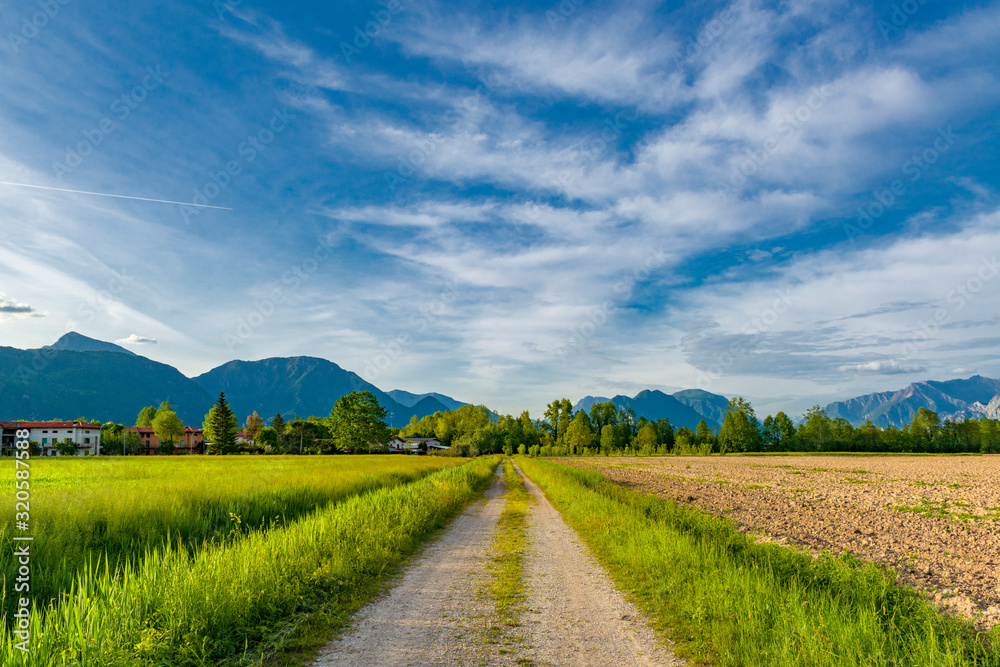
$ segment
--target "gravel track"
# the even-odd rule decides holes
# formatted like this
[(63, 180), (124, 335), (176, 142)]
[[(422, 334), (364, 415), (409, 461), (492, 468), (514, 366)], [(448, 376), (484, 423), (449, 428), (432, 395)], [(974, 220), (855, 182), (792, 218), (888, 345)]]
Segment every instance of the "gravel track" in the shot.
[(359, 611), (353, 627), (325, 647), (313, 664), (317, 667), (347, 666), (456, 665), (547, 665), (621, 667), (685, 664), (659, 643), (635, 607), (624, 598), (586, 548), (533, 482), (525, 478), (526, 489), (539, 501), (530, 507), (525, 568), (528, 595), (519, 627), (502, 627), (486, 591), (493, 535), (506, 501), (501, 497), (505, 491), (499, 468), (496, 480), (486, 493), (486, 500), (467, 509), (405, 569), (397, 586)]
[(526, 633), (526, 647), (521, 654), (539, 664), (574, 666), (624, 667), (686, 664), (658, 641), (640, 613), (614, 586), (606, 572), (594, 559), (587, 548), (533, 482), (523, 475), (528, 492), (538, 500), (532, 507), (526, 570), (529, 592), (526, 611), (522, 620)]
[(430, 544), (405, 570), (400, 581), (390, 592), (362, 608), (356, 617), (355, 626), (341, 639), (332, 641), (321, 653), (313, 664), (318, 667), (335, 666), (366, 667), (375, 666), (504, 664), (492, 660), (489, 654), (497, 649), (482, 642), (483, 627), (491, 622), (491, 603), (481, 593), (486, 575), (486, 566), (496, 522), (503, 510), (505, 486), (499, 476), (486, 493), (486, 502), (472, 505), (453, 521), (440, 538)]

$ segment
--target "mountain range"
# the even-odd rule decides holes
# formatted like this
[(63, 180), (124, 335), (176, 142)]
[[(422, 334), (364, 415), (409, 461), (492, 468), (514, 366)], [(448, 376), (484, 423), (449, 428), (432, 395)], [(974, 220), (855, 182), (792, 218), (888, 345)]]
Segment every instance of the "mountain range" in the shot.
[(671, 395), (658, 390), (643, 390), (633, 397), (618, 395), (612, 398), (588, 396), (582, 399), (574, 406), (574, 410), (589, 410), (594, 403), (611, 402), (621, 409), (633, 409), (637, 417), (643, 416), (652, 421), (666, 417), (675, 428), (685, 426), (694, 430), (700, 421), (705, 420), (710, 429), (717, 431), (724, 417), (728, 398), (699, 389), (691, 389), (677, 392)]
[[(70, 332), (51, 345), (29, 350), (0, 346), (0, 418), (18, 420), (89, 418), (132, 424), (141, 408), (168, 400), (186, 425), (199, 425), (220, 391), (225, 391), (235, 413), (241, 420), (255, 410), (267, 420), (279, 412), (285, 417), (327, 416), (336, 399), (353, 390), (370, 390), (387, 410), (390, 424), (397, 427), (434, 412), (455, 409), (465, 403), (439, 393), (417, 394), (397, 389), (384, 391), (328, 360), (306, 356), (248, 361), (233, 360), (191, 379), (175, 368), (149, 359), (117, 345)], [(942, 420), (1000, 418), (1000, 380), (975, 375), (967, 379), (915, 382), (900, 390), (874, 393), (828, 404), (825, 409), (830, 418), (842, 417), (856, 426), (870, 420), (879, 427), (907, 425), (921, 406), (937, 412)], [(587, 410), (595, 403), (609, 401), (621, 408), (630, 408), (650, 420), (668, 418), (675, 427), (686, 426), (693, 429), (702, 418), (716, 432), (724, 418), (728, 398), (699, 389), (690, 389), (668, 394), (658, 390), (644, 390), (632, 397), (619, 395), (612, 398), (585, 396), (573, 408)]]
[(285, 417), (327, 416), (337, 398), (354, 390), (370, 390), (386, 410), (391, 426), (404, 426), (413, 415), (420, 417), (464, 405), (459, 401), (441, 394), (414, 394), (397, 389), (387, 393), (328, 360), (312, 357), (271, 358), (258, 361), (231, 361), (192, 379), (171, 366), (148, 359), (119, 346), (70, 332), (51, 345), (33, 351), (0, 346), (0, 417), (15, 420), (66, 419), (82, 417), (132, 424), (141, 408), (168, 400), (185, 424), (199, 426), (221, 391), (225, 391), (233, 412), (241, 419), (256, 410), (266, 421), (279, 412)]
[(892, 425), (897, 427), (908, 424), (921, 406), (938, 413), (941, 420), (951, 420), (982, 416), (1000, 393), (1000, 380), (975, 375), (967, 379), (957, 379), (945, 381), (924, 381), (913, 383), (898, 391), (873, 393), (842, 401), (831, 403), (825, 407), (827, 415), (834, 419), (842, 417), (856, 426), (868, 420), (881, 427)]

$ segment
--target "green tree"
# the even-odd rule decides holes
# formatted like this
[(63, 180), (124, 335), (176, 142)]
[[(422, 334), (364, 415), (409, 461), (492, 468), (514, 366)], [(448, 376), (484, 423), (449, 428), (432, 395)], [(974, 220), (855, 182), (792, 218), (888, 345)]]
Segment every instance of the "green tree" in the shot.
[(684, 455), (689, 455), (694, 447), (695, 443), (695, 434), (691, 429), (686, 426), (682, 426), (675, 430), (674, 436), (675, 452)]
[(615, 442), (615, 427), (607, 423), (601, 430), (600, 439), (600, 445), (601, 451), (605, 456), (609, 455), (614, 448)]
[(238, 448), (236, 440), (236, 435), (238, 431), (238, 421), (228, 404), (224, 392), (220, 392), (216, 403), (205, 417), (203, 428), (206, 440), (210, 442), (207, 446), (207, 454), (231, 454), (236, 452)]
[(761, 447), (761, 436), (759, 428), (759, 423), (751, 406), (743, 397), (734, 397), (728, 402), (726, 414), (719, 432), (719, 449), (720, 453), (735, 452), (760, 451)]
[(800, 425), (798, 435), (803, 444), (808, 448), (821, 451), (829, 448), (830, 444), (834, 440), (833, 423), (821, 406), (815, 405), (804, 414), (805, 421)]
[(55, 443), (54, 444), (57, 451), (61, 456), (74, 456), (77, 452), (77, 447), (75, 442), (71, 438), (67, 437), (60, 441)]
[(791, 451), (796, 448), (797, 432), (794, 424), (784, 411), (779, 411), (774, 418), (774, 427), (777, 437), (777, 446), (780, 451)]
[(590, 426), (590, 421), (586, 413), (581, 410), (574, 418), (567, 428), (565, 435), (564, 442), (569, 449), (569, 454), (571, 455), (583, 453), (584, 448), (589, 447), (592, 436), (592, 432)]
[(156, 417), (157, 408), (153, 406), (146, 406), (139, 413), (135, 425), (136, 427), (147, 428), (152, 426), (152, 420)]
[(271, 420), (271, 425), (275, 431), (277, 440), (276, 441), (276, 447), (280, 450), (284, 451), (285, 441), (285, 422), (281, 414), (277, 413)]
[(255, 410), (253, 414), (247, 417), (244, 427), (245, 436), (248, 442), (252, 444), (256, 444), (259, 433), (264, 426), (263, 420)]
[(703, 418), (697, 425), (694, 434), (694, 442), (698, 444), (712, 443), (713, 439), (713, 435), (706, 422)]
[(258, 435), (257, 442), (264, 450), (272, 453), (278, 450), (277, 444), (278, 440), (277, 432), (275, 428), (271, 426), (266, 426), (261, 429)]
[(660, 443), (664, 445), (668, 449), (672, 448), (674, 444), (674, 429), (667, 418), (661, 418), (656, 421), (656, 427)]
[(593, 404), (590, 409), (590, 418), (593, 428), (599, 432), (603, 431), (604, 425), (617, 426), (619, 417), (619, 412), (618, 408), (613, 402), (607, 401)]
[[(164, 454), (172, 454), (175, 448), (174, 443), (175, 439), (184, 435), (184, 427), (183, 423), (174, 411), (168, 405), (164, 409), (163, 405), (158, 411), (152, 423), (154, 433), (161, 441), (159, 450)], [(168, 447), (164, 448), (164, 440), (165, 440)]]
[(645, 423), (638, 431), (636, 438), (636, 448), (643, 452), (648, 454), (655, 450), (658, 445), (658, 436), (656, 427), (651, 423)]
[(377, 399), (369, 390), (352, 392), (339, 398), (332, 409), (328, 422), (328, 427), (331, 435), (341, 448), (349, 448), (354, 452), (363, 451), (372, 445), (388, 442), (391, 435), (388, 427), (385, 422), (386, 410), (379, 404)]
[(907, 428), (907, 430), (914, 442), (914, 450), (923, 452), (932, 451), (931, 443), (940, 428), (940, 420), (938, 414), (924, 407), (920, 407)]
[(557, 445), (563, 444), (563, 440), (566, 433), (573, 418), (572, 407), (572, 402), (568, 399), (564, 398), (555, 400), (547, 405), (545, 417), (548, 421), (554, 440)]

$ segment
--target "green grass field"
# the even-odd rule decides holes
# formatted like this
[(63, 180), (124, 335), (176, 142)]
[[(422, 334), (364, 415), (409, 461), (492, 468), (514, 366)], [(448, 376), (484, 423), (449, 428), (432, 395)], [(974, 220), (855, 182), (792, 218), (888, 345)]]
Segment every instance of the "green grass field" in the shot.
[[(324, 635), (344, 622), (377, 588), (381, 580), (427, 536), (486, 486), (499, 458), (471, 461), (431, 457), (358, 456), (354, 457), (259, 457), (63, 460), (32, 461), (31, 476), (32, 592), (36, 605), (32, 621), (32, 651), (28, 658), (14, 649), (10, 634), (2, 637), (1, 664), (176, 665), (259, 664), (260, 659), (294, 649), (315, 625)], [(9, 498), (13, 494), (13, 461), (0, 464), (0, 487)], [(0, 554), (5, 595), (11, 590), (12, 549)], [(13, 532), (13, 508), (0, 526), (8, 545)]]
[(971, 623), (947, 618), (912, 590), (898, 585), (894, 576), (851, 558), (827, 556), (815, 559), (808, 554), (770, 544), (758, 544), (727, 522), (611, 483), (598, 472), (573, 468), (548, 461), (518, 457), (518, 463), (595, 552), (622, 589), (629, 592), (666, 638), (676, 642), (676, 652), (698, 664), (771, 667), (788, 665), (843, 666), (1000, 666), (1000, 631), (978, 635)]

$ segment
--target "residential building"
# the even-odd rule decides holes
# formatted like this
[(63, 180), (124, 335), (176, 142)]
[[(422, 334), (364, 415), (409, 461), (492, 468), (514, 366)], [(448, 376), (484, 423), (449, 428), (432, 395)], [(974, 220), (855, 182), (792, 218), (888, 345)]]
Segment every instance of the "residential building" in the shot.
[(77, 421), (51, 421), (49, 422), (0, 422), (2, 426), (2, 442), (3, 454), (8, 455), (13, 453), (16, 430), (29, 430), (29, 440), (36, 442), (41, 447), (43, 456), (59, 456), (56, 444), (68, 438), (76, 445), (76, 456), (99, 455), (100, 451), (101, 425)]
[[(205, 440), (203, 431), (186, 425), (184, 435), (175, 440), (175, 453), (199, 454), (203, 452), (203, 444)], [(139, 434), (140, 442), (146, 455), (158, 455), (161, 439), (154, 433), (154, 429), (150, 427), (126, 427), (126, 431)]]
[(424, 449), (428, 450), (432, 449), (441, 450), (447, 450), (450, 446), (443, 445), (439, 439), (435, 438), (416, 438), (412, 437), (402, 438), (396, 435), (390, 443), (390, 446), (397, 447), (412, 453), (421, 450), (421, 444), (425, 445)]
[(0, 421), (0, 455), (7, 456), (12, 455), (15, 449), (17, 422)]

